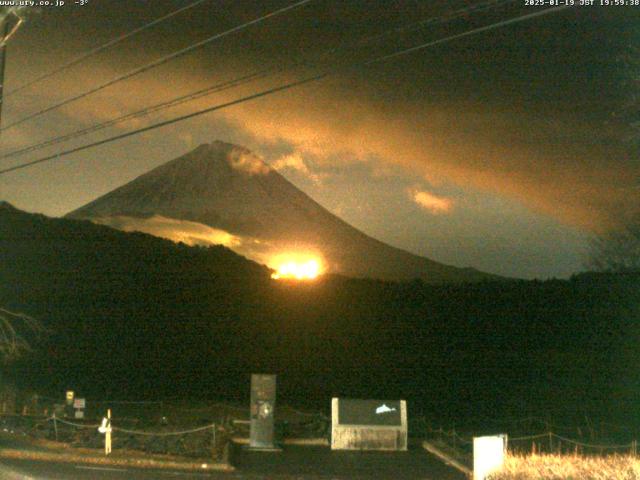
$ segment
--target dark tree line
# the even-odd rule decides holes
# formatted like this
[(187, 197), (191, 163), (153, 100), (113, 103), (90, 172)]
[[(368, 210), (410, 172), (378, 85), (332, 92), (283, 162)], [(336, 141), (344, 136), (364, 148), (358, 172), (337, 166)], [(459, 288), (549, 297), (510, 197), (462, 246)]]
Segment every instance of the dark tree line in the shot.
[(278, 373), (280, 398), (323, 408), (333, 395), (372, 398), (407, 398), (415, 409), (437, 415), (440, 420), (500, 415), (515, 416), (527, 411), (568, 413), (636, 412), (620, 406), (637, 398), (634, 370), (619, 367), (635, 363), (640, 347), (640, 275), (582, 274), (570, 280), (487, 282), (463, 285), (429, 285), (422, 282), (399, 283), (332, 277), (304, 285), (271, 281), (268, 270), (221, 247), (193, 248), (145, 235), (120, 232), (86, 222), (46, 218), (0, 207), (0, 304), (45, 320), (52, 331), (32, 354), (12, 365), (9, 371), (21, 384), (53, 396), (70, 387), (92, 398), (164, 398), (175, 395), (224, 399), (245, 398), (250, 372)]

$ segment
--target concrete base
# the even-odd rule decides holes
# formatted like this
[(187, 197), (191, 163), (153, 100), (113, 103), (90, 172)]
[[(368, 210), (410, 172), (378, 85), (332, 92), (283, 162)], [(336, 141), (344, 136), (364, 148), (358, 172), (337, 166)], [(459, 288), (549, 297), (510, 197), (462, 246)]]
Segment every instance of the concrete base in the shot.
[[(330, 446), (330, 441), (325, 437), (318, 437), (314, 438), (285, 438), (279, 443), (282, 445), (313, 446)], [(242, 437), (232, 437), (232, 442), (237, 445), (248, 446), (250, 441), (248, 438)]]
[(247, 451), (261, 452), (265, 452), (278, 453), (282, 452), (282, 448), (281, 448), (277, 446), (270, 446), (256, 447), (248, 445), (244, 445), (242, 448)]

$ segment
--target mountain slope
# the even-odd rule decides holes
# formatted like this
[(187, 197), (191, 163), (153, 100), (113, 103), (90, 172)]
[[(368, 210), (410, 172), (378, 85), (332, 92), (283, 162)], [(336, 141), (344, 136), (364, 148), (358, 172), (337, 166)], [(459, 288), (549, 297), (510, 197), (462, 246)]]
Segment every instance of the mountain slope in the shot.
[(390, 246), (368, 236), (329, 212), (246, 149), (217, 141), (199, 147), (183, 156), (160, 166), (71, 213), (67, 217), (89, 219), (127, 230), (139, 230), (193, 243), (223, 243), (249, 258), (273, 266), (274, 256), (285, 253), (320, 256), (327, 271), (351, 276), (398, 280), (418, 278), (433, 283), (478, 281), (492, 276), (470, 268), (461, 269), (441, 264)]

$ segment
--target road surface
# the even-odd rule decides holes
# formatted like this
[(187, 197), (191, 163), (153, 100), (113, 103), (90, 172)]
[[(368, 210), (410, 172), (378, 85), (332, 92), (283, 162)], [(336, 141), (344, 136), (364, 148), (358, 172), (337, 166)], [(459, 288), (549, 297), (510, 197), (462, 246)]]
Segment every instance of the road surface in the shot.
[[(26, 460), (9, 460), (1, 459), (0, 464), (0, 478), (10, 480), (73, 480), (77, 479), (86, 480), (160, 480), (164, 479), (189, 480), (200, 480), (204, 479), (219, 480), (225, 479), (229, 480), (234, 479), (234, 473), (228, 474), (224, 473), (188, 472), (177, 470), (170, 470), (164, 469), (160, 470), (90, 465), (81, 465), (70, 463), (61, 463)], [(8, 473), (3, 468), (8, 469)]]

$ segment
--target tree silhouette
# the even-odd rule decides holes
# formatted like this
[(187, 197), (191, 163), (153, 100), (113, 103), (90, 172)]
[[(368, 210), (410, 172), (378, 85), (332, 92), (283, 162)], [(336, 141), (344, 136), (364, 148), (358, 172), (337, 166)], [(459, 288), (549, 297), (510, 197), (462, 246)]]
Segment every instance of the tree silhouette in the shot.
[(0, 360), (6, 361), (10, 361), (15, 359), (31, 349), (31, 345), (27, 338), (41, 334), (44, 330), (43, 325), (37, 320), (23, 313), (16, 313), (0, 307)]
[(631, 221), (624, 225), (603, 235), (597, 237), (592, 240), (590, 256), (588, 266), (593, 269), (598, 271), (613, 272), (640, 272), (640, 212), (633, 217)]
[[(586, 265), (593, 270), (613, 272), (640, 272), (640, 210), (628, 217), (621, 226), (591, 240), (590, 257)], [(618, 104), (612, 113), (612, 121), (617, 130), (623, 133), (621, 137), (622, 142), (627, 145), (631, 156), (637, 158), (640, 153), (640, 48), (631, 45), (618, 56), (622, 81), (619, 86), (620, 95)], [(636, 190), (640, 189), (640, 183), (636, 182), (628, 191), (633, 196)]]
[(633, 148), (637, 149), (640, 145), (640, 54), (640, 47), (631, 46), (620, 55), (618, 59), (621, 64), (622, 76), (621, 89), (623, 93), (622, 100), (613, 114), (616, 123), (621, 124), (625, 133), (624, 138)]

